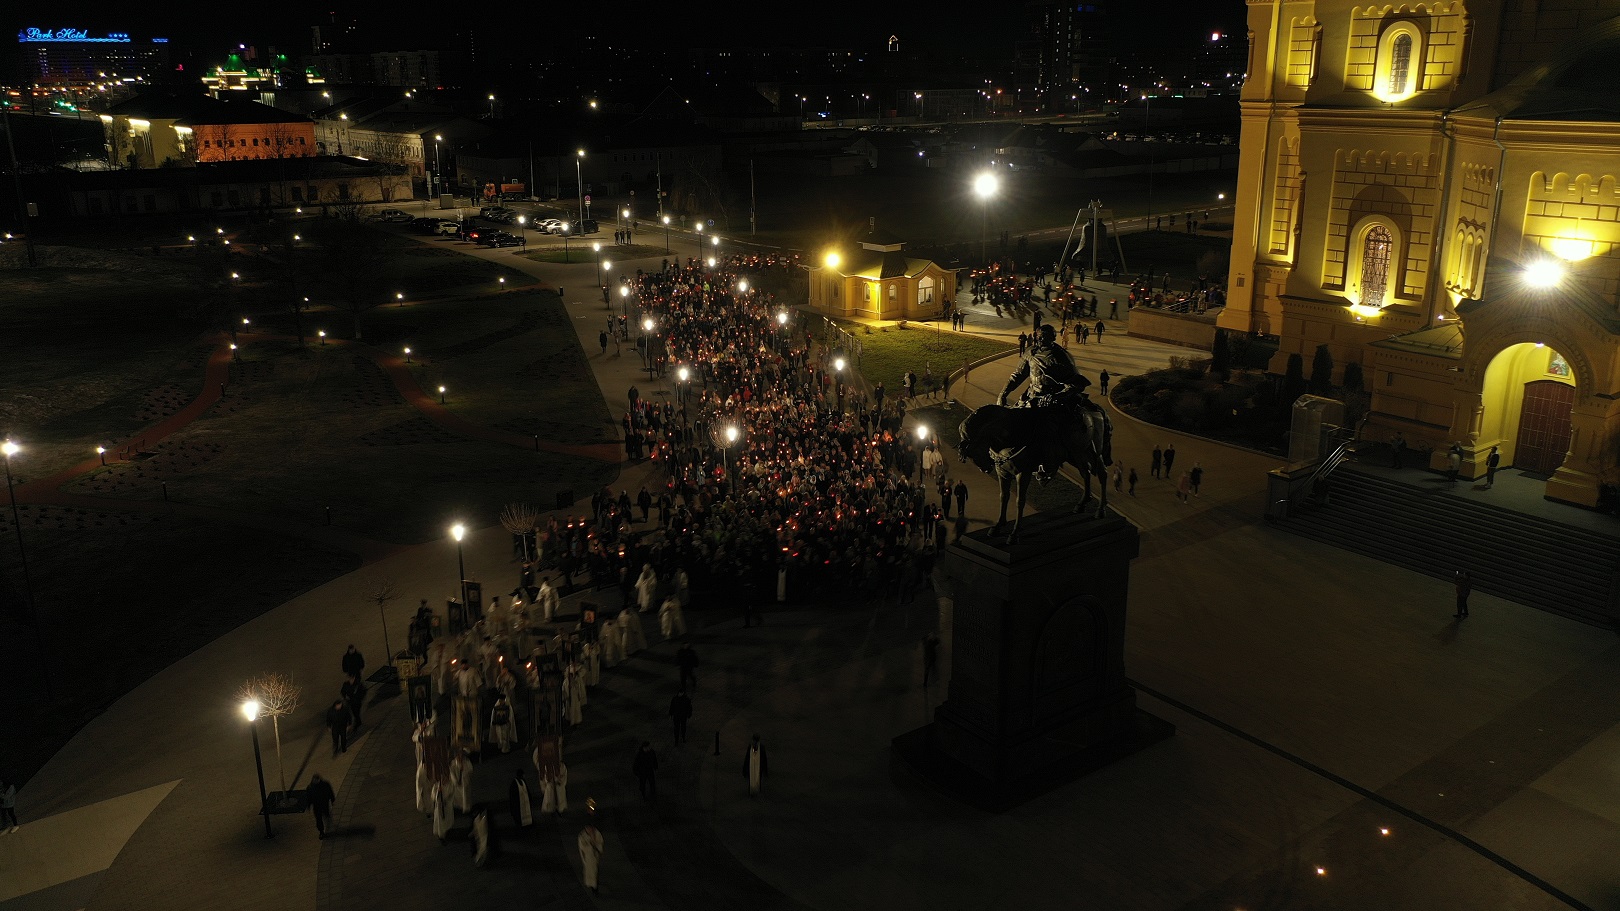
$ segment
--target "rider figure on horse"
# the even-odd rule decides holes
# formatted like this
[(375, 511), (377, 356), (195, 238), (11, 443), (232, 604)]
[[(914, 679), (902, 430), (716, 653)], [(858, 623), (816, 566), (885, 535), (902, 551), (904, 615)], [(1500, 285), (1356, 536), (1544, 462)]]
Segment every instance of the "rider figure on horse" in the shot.
[[(1105, 412), (1085, 391), (1091, 382), (1079, 372), (1070, 354), (1056, 343), (1057, 331), (1050, 323), (1037, 325), (1034, 342), (1021, 357), (1019, 365), (1011, 375), (997, 400), (997, 405), (1008, 406), (1008, 396), (1027, 379), (1030, 384), (1014, 407), (1038, 407), (1061, 406), (1077, 420), (1083, 420), (1082, 412), (1089, 411), (1101, 416), (1105, 426), (1111, 426)], [(1045, 465), (1037, 470), (1037, 477), (1043, 484), (1049, 479)]]

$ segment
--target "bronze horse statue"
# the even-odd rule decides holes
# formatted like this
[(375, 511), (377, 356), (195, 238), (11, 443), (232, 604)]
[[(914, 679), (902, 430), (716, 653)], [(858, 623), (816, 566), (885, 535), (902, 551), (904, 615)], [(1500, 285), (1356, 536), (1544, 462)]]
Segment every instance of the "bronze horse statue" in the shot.
[(962, 461), (970, 460), (1000, 483), (1000, 515), (990, 534), (999, 535), (1006, 523), (1008, 505), (1014, 480), (1018, 487), (1017, 513), (1006, 543), (1017, 544), (1018, 524), (1024, 512), (1028, 488), (1039, 470), (1053, 476), (1064, 462), (1075, 466), (1084, 479), (1085, 497), (1075, 510), (1080, 513), (1091, 500), (1091, 478), (1096, 476), (1102, 493), (1095, 515), (1100, 518), (1107, 504), (1106, 468), (1111, 462), (1111, 428), (1103, 412), (1062, 406), (1026, 408), (985, 405), (973, 411), (961, 425), (959, 450)]

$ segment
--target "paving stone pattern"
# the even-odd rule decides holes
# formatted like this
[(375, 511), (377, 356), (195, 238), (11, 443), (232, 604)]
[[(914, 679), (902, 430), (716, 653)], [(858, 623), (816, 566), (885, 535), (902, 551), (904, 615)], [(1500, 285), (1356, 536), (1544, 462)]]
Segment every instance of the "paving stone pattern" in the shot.
[[(17, 512), (25, 532), (32, 530), (84, 530), (104, 528), (138, 526), (157, 521), (157, 515), (132, 514), (59, 506), (19, 505)], [(0, 531), (9, 533), (13, 526), (11, 510), (0, 510)]]
[(352, 356), (351, 361), (355, 376), (340, 389), (334, 391), (338, 403), (351, 409), (366, 410), (404, 403), (393, 382), (382, 369), (365, 357), (357, 354)]
[(445, 361), (481, 350), (510, 339), (529, 333), (541, 325), (542, 319), (541, 313), (535, 309), (525, 312), (511, 325), (459, 343), (435, 350), (432, 356), (439, 362)]
[(416, 416), (392, 425), (362, 435), (359, 440), (366, 446), (397, 446), (427, 444), (436, 444), (464, 442), (465, 438), (449, 431), (420, 416)]

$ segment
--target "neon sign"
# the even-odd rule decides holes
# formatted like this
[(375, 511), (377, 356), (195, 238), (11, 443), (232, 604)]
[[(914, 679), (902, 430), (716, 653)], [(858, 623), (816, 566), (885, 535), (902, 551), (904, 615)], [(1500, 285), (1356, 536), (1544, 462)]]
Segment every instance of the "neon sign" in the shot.
[(88, 37), (88, 30), (65, 28), (55, 30), (34, 28), (26, 28), (19, 32), (19, 41), (25, 43), (52, 42), (130, 43), (131, 39), (127, 33), (110, 33), (104, 37)]

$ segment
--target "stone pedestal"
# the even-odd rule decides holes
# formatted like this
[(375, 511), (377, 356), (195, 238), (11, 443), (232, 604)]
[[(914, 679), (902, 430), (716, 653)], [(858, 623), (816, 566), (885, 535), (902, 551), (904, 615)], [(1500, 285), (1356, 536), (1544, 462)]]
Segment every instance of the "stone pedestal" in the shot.
[(953, 545), (936, 570), (935, 583), (951, 601), (948, 694), (928, 726), (895, 739), (894, 748), (919, 774), (969, 803), (991, 809), (1006, 809), (1171, 735), (1173, 726), (1135, 707), (1135, 693), (1125, 680), (1124, 645), (1130, 561), (1139, 553), (1136, 528), (1113, 514), (1094, 520), (1071, 515), (1039, 514), (1024, 519), (1020, 544), (1011, 547), (981, 531)]

